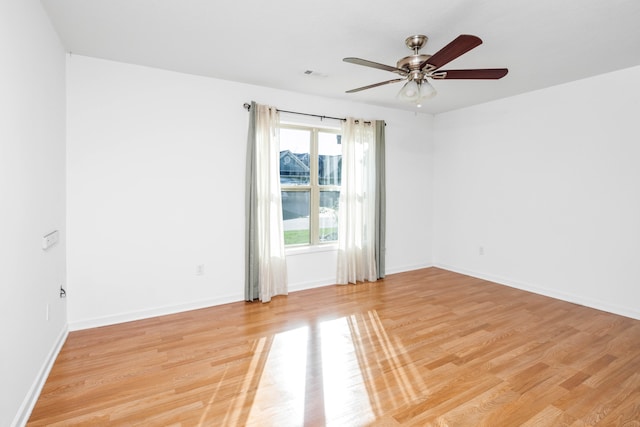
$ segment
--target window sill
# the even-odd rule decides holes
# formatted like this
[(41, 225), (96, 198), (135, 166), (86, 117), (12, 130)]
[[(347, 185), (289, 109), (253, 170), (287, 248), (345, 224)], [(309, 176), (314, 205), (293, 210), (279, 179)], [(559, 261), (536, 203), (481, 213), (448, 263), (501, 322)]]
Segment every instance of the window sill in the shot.
[(333, 243), (329, 244), (314, 245), (302, 246), (297, 246), (285, 248), (285, 256), (292, 256), (308, 254), (315, 253), (326, 252), (337, 251), (338, 247), (337, 243)]

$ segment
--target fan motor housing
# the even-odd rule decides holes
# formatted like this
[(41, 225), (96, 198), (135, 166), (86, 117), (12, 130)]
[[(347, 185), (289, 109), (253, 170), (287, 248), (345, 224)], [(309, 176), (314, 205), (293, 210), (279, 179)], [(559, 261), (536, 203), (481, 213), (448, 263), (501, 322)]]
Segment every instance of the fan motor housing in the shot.
[(397, 62), (397, 68), (404, 69), (408, 71), (419, 70), (421, 65), (425, 63), (431, 56), (427, 54), (416, 54), (405, 57), (401, 59)]

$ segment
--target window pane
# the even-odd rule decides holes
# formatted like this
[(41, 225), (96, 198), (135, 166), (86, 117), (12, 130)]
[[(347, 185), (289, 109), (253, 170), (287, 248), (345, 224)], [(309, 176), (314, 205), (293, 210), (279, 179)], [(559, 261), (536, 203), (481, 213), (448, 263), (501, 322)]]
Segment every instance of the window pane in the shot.
[(282, 200), (283, 220), (285, 245), (298, 244), (310, 244), (309, 222), (310, 206), (310, 191), (281, 191)]
[(341, 154), (340, 135), (333, 133), (319, 132), (318, 137), (318, 160), (319, 164), (318, 171), (318, 181), (319, 185), (340, 185), (341, 179)]
[(320, 191), (320, 201), (319, 228), (320, 226), (319, 238), (320, 242), (335, 241), (338, 239), (338, 211), (339, 191)]
[(280, 181), (282, 185), (309, 185), (310, 179), (310, 165), (309, 161), (310, 155), (310, 140), (311, 132), (307, 130), (280, 128)]

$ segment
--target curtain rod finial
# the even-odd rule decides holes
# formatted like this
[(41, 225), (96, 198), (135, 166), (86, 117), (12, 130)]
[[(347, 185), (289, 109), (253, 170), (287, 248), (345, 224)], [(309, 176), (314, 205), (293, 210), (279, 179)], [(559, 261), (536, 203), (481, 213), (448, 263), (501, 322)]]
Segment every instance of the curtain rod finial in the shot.
[(249, 110), (250, 110), (251, 106), (252, 105), (248, 103), (244, 103), (243, 106), (244, 109)]

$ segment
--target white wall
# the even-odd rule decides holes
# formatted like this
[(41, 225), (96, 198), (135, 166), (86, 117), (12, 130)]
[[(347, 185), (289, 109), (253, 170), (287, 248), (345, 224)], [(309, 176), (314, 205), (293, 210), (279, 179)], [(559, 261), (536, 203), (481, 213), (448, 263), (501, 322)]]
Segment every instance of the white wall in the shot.
[[(248, 114), (241, 105), (251, 100), (285, 109), (340, 117), (346, 115), (387, 121), (387, 185), (388, 197), (387, 272), (396, 272), (430, 265), (431, 255), (430, 201), (431, 181), (432, 117), (294, 93), (79, 56), (68, 56), (68, 132), (69, 320), (71, 329), (88, 327), (243, 299), (244, 273), (244, 184)], [(335, 275), (335, 252), (319, 252), (288, 256), (290, 288), (294, 290), (333, 283)], [(205, 275), (196, 276), (197, 264), (205, 265)]]
[[(435, 264), (443, 267), (640, 319), (640, 98), (640, 66), (596, 77), (436, 116), (434, 127), (435, 196), (434, 200)], [(486, 253), (479, 255), (481, 245)]]
[[(66, 335), (66, 301), (59, 298), (59, 287), (65, 283), (65, 58), (64, 52), (39, 2), (35, 0), (11, 0), (0, 2), (0, 136), (0, 223), (2, 227), (2, 243), (0, 247), (0, 281), (2, 292), (0, 300), (1, 347), (0, 364), (0, 426), (23, 425), (30, 412), (53, 359)], [(58, 229), (62, 236), (61, 242), (46, 252), (41, 249), (41, 236)], [(49, 317), (47, 321), (47, 304), (49, 308)]]

